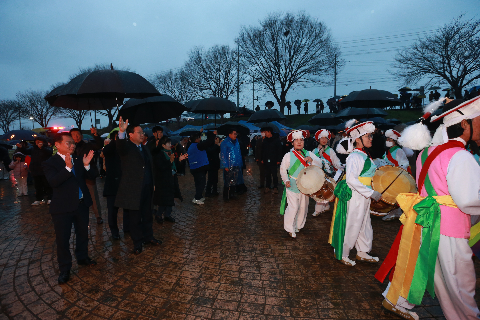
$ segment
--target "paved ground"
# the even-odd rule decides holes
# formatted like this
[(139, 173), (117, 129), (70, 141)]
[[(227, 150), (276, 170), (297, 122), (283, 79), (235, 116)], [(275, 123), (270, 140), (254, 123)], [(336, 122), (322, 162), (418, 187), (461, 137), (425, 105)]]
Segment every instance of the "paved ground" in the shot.
[[(309, 216), (305, 227), (294, 241), (283, 230), (283, 219), (277, 214), (281, 195), (264, 194), (255, 187), (257, 167), (250, 162), (245, 180), (249, 189), (247, 194), (229, 202), (224, 202), (221, 197), (206, 200), (205, 206), (195, 206), (190, 202), (194, 194), (192, 176), (179, 177), (185, 201), (174, 208), (175, 224), (154, 224), (154, 235), (165, 242), (160, 248), (147, 247), (140, 256), (131, 255), (132, 243), (129, 237), (113, 242), (107, 224), (97, 225), (92, 213), (90, 231), (90, 256), (98, 261), (98, 266), (89, 268), (78, 267), (74, 261), (71, 281), (61, 286), (57, 284), (58, 270), (56, 260), (53, 225), (46, 206), (32, 207), (34, 188), (29, 188), (30, 196), (21, 198), (21, 203), (14, 204), (13, 190), (9, 181), (0, 181), (0, 319), (68, 319), (144, 319), (151, 318), (174, 319), (321, 319), (396, 319), (381, 309), (381, 293), (385, 287), (373, 278), (378, 266), (360, 262), (354, 267), (347, 267), (334, 260), (332, 248), (327, 244), (331, 213), (315, 218)], [(387, 223), (373, 217), (374, 238), (373, 251), (383, 261), (400, 225), (398, 221)], [(425, 319), (444, 318), (437, 299), (426, 298), (423, 305), (415, 309)], [(104, 201), (102, 214), (106, 217)], [(99, 189), (104, 184), (99, 178)], [(478, 260), (475, 267), (480, 272)], [(310, 214), (314, 211), (311, 201)]]

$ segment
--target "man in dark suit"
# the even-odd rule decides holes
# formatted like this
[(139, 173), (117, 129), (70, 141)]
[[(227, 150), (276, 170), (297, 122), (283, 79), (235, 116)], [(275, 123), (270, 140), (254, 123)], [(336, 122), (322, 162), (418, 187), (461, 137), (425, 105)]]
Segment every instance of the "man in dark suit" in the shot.
[(93, 157), (93, 150), (83, 156), (83, 159), (73, 155), (75, 148), (75, 143), (69, 133), (61, 133), (55, 137), (55, 145), (58, 151), (56, 155), (53, 156), (43, 163), (43, 167), (44, 173), (48, 182), (53, 189), (52, 200), (50, 208), (56, 236), (57, 256), (60, 272), (58, 283), (61, 284), (67, 282), (70, 277), (70, 270), (72, 266), (72, 260), (69, 243), (70, 239), (72, 223), (74, 225), (76, 237), (76, 244), (75, 253), (78, 265), (84, 265), (89, 266), (96, 265), (95, 261), (88, 257), (88, 225), (89, 219), (88, 208), (92, 205), (92, 201), (89, 191), (85, 182), (85, 178), (94, 179), (98, 173), (94, 166), (90, 167), (90, 162)]
[(147, 147), (143, 146), (144, 134), (141, 127), (134, 125), (128, 126), (128, 120), (124, 121), (120, 116), (119, 125), (119, 133), (116, 142), (117, 151), (120, 156), (121, 164), (122, 174), (115, 202), (115, 206), (123, 208), (124, 212), (128, 210), (130, 225), (130, 232), (134, 245), (134, 254), (141, 254), (144, 244), (160, 245), (161, 241), (154, 238), (152, 226), (153, 219), (152, 214), (152, 200), (154, 188), (153, 169), (153, 163), (151, 154)]

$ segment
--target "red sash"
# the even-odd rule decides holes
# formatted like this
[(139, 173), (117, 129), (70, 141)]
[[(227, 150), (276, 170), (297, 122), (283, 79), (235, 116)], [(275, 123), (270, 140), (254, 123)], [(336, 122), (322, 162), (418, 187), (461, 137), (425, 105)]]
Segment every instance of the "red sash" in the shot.
[[(375, 278), (381, 282), (383, 282), (387, 274), (392, 270), (389, 279), (392, 279), (395, 268), (403, 226), (402, 225), (390, 250), (386, 258), (379, 269), (375, 275)], [(435, 158), (442, 152), (446, 150), (451, 148), (458, 147), (465, 148), (462, 142), (455, 140), (451, 140), (446, 143), (436, 147), (432, 152), (427, 158), (421, 169), (417, 183), (418, 188), (418, 192), (420, 192), (423, 186), (430, 166)], [(428, 152), (427, 148), (422, 152)]]
[(327, 153), (323, 152), (322, 154), (323, 158), (324, 158), (331, 163), (331, 164), (335, 171), (337, 171), (337, 168), (335, 168), (332, 161), (330, 156)]
[(305, 160), (305, 158), (302, 153), (296, 150), (294, 150), (293, 153), (301, 163), (304, 167), (310, 166), (309, 165)]
[(396, 161), (393, 157), (390, 152), (390, 150), (388, 150), (386, 155), (388, 160), (396, 166), (398, 167), (399, 165), (398, 161)]

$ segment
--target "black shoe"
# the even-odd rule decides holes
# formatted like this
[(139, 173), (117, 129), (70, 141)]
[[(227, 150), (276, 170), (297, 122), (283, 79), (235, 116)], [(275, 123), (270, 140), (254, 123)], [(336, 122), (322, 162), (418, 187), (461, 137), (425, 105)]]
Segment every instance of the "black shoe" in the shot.
[(112, 234), (112, 239), (116, 240), (120, 240), (120, 236), (117, 234)]
[(143, 250), (142, 247), (138, 247), (140, 248), (135, 248), (133, 252), (136, 256), (137, 255), (141, 254)]
[(155, 219), (157, 223), (162, 224), (163, 224), (164, 221), (162, 217), (160, 216), (155, 216)]
[(162, 241), (154, 238), (151, 238), (153, 239), (144, 242), (144, 245), (148, 245), (149, 244), (153, 245), (158, 246), (162, 244)]
[(68, 282), (70, 278), (70, 271), (71, 270), (67, 271), (60, 272), (58, 279), (58, 284), (62, 284)]
[(172, 217), (165, 217), (164, 220), (168, 222), (174, 223), (175, 221), (176, 220)]
[(82, 259), (77, 261), (78, 265), (91, 266), (97, 265), (96, 261), (91, 259), (92, 258), (88, 257), (84, 259)]

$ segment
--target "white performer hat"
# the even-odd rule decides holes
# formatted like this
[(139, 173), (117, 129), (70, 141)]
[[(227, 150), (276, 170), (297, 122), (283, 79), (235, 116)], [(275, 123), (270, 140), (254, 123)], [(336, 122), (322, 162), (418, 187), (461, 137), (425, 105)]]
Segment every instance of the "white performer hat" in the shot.
[[(443, 119), (443, 123), (445, 127), (449, 127), (458, 123), (466, 119), (472, 119), (480, 116), (480, 96), (479, 96), (462, 103), (457, 106), (452, 108), (437, 116), (433, 116), (431, 121), (435, 122)], [(454, 100), (449, 103), (455, 103), (456, 100)]]
[[(342, 154), (350, 154), (354, 149), (352, 141), (352, 139), (347, 137), (340, 140), (336, 148), (336, 152)], [(344, 144), (345, 146), (346, 144), (347, 148), (345, 148)]]
[(392, 129), (390, 129), (385, 132), (385, 136), (388, 138), (390, 138), (396, 141), (397, 141), (400, 136), (401, 138), (401, 134), (397, 131)]
[(373, 133), (375, 130), (375, 126), (372, 121), (367, 121), (355, 125), (347, 129), (346, 132), (353, 139), (359, 138), (364, 135), (369, 133)]
[(287, 136), (287, 140), (290, 142), (292, 142), (297, 139), (301, 139), (304, 140), (308, 135), (308, 134), (306, 130), (292, 130)]
[(325, 137), (330, 140), (332, 136), (331, 132), (325, 129), (320, 129), (322, 130), (318, 130), (315, 134), (315, 140), (318, 141), (321, 139), (319, 138)]

